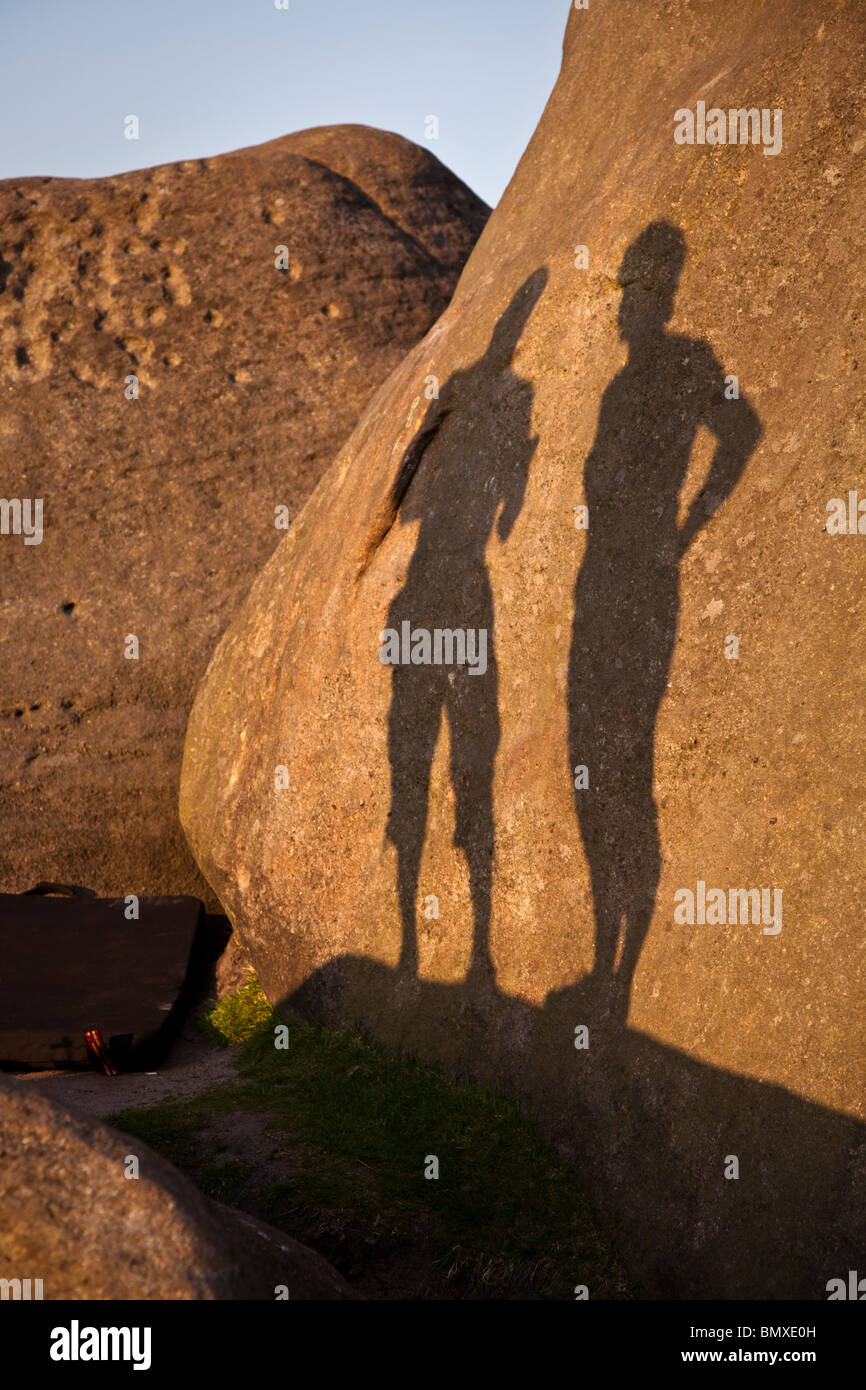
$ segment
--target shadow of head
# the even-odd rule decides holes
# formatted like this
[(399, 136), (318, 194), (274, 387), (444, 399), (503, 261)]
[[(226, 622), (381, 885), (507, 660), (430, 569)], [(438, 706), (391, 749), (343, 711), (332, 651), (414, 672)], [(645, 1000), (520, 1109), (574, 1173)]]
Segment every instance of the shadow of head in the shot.
[(511, 361), (526, 324), (547, 284), (548, 274), (546, 267), (541, 267), (526, 279), (513, 296), (507, 307), (496, 322), (485, 357), (489, 363), (505, 366)]
[[(521, 285), (495, 323), (488, 346), (483, 356), (453, 374), (442, 389), (441, 396), (432, 401), (422, 424), (406, 450), (389, 492), (387, 509), (374, 528), (360, 572), (366, 567), (370, 556), (402, 507), (408, 488), (418, 470), (423, 455), (446, 419), (466, 406), (477, 412), (484, 393), (484, 382), (496, 382), (495, 395), (502, 395), (503, 385), (496, 380), (507, 372), (526, 324), (547, 283), (548, 275), (546, 268), (542, 267), (532, 273)], [(417, 520), (418, 513), (408, 510), (402, 512), (401, 521)], [(512, 381), (505, 384), (505, 392), (513, 385)]]
[(675, 296), (686, 255), (686, 243), (682, 231), (670, 222), (662, 220), (649, 224), (626, 250), (617, 278), (623, 291), (618, 318), (621, 339), (630, 341), (643, 335), (658, 335), (672, 316)]

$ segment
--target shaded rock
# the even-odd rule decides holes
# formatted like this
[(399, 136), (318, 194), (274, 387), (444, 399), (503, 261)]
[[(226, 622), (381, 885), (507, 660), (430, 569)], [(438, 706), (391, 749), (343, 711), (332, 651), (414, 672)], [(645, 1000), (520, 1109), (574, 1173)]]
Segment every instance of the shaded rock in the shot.
[[(358, 1297), (325, 1259), (295, 1240), (257, 1220), (203, 1197), (186, 1178), (142, 1143), (35, 1094), (29, 1086), (0, 1078), (0, 1278), (42, 1279), (44, 1299), (274, 1300), (277, 1286), (287, 1286), (290, 1299), (349, 1299)], [(126, 1177), (131, 1155), (138, 1160), (139, 1177)]]
[(216, 963), (215, 972), (215, 985), (217, 997), (221, 998), (238, 990), (249, 978), (253, 971), (252, 963), (236, 932), (232, 932), (223, 952)]
[[(626, 3), (571, 11), (560, 79), (519, 168), (470, 259), (449, 309), (385, 384), (224, 636), (191, 711), (181, 788), (181, 817), (197, 859), (227, 910), (272, 1002), (298, 997), (327, 1018), (354, 1020), (436, 1062), (510, 1085), (575, 1159), (644, 1288), (670, 1297), (820, 1297), (863, 1231), (864, 1074), (860, 1024), (866, 884), (859, 847), (864, 763), (856, 710), (863, 685), (866, 537), (831, 533), (828, 506), (862, 481), (863, 128), (855, 113), (866, 51), (866, 15), (849, 4), (830, 14), (799, 0), (775, 15), (757, 1), (739, 6), (734, 29), (724, 4)], [(676, 112), (699, 105), (784, 112), (782, 147), (676, 143)], [(435, 662), (435, 630), (472, 634), (476, 667)], [(798, 1226), (808, 1190), (823, 1192), (820, 1214)], [(377, 977), (375, 1005), (366, 996), (360, 956)], [(446, 989), (457, 993), (444, 1024), (434, 1001)], [(416, 664), (405, 664), (404, 633), (417, 633)], [(430, 373), (442, 383), (438, 402), (423, 395)], [(640, 1133), (656, 1165), (636, 1161)], [(793, 1147), (805, 1185), (786, 1163)]]
[[(858, 1268), (866, 1237), (862, 1190), (866, 1169), (866, 1129), (860, 1120), (811, 1102), (781, 1086), (713, 1066), (636, 1028), (612, 1025), (591, 976), (549, 995), (541, 1008), (515, 995), (407, 976), (368, 957), (342, 955), (318, 969), (292, 997), (292, 1011), (310, 1012), (330, 1023), (355, 1026), (397, 1051), (411, 1052), (425, 1062), (508, 1089), (536, 1118), (593, 1194), (600, 1219), (647, 1298), (723, 1298), (733, 1290), (743, 1299), (825, 1299), (829, 1272)], [(725, 1157), (738, 1157), (740, 1179), (724, 1180)], [(588, 1047), (575, 1051), (575, 1028), (588, 1029)]]
[[(0, 182), (0, 473), (4, 499), (43, 499), (42, 543), (25, 544), (23, 535), (0, 534), (0, 887), (18, 892), (45, 878), (83, 883), (101, 893), (202, 893), (204, 889), (177, 825), (176, 802), (182, 736), (193, 691), (246, 586), (284, 534), (274, 521), (290, 524), (381, 381), (442, 311), (487, 214), (486, 206), (428, 152), (397, 136), (354, 125), (298, 133), (236, 153), (93, 180), (26, 178)], [(129, 635), (138, 638), (138, 658), (127, 657)]]

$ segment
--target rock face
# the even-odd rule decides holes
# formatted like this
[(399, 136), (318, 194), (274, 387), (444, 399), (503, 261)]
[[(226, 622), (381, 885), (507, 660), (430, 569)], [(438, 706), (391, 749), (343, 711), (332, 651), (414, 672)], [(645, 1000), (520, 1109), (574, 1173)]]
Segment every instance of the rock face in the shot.
[[(42, 1279), (45, 1300), (148, 1300), (275, 1299), (277, 1286), (285, 1286), (290, 1299), (350, 1299), (359, 1297), (324, 1258), (284, 1233), (202, 1196), (178, 1171), (142, 1143), (33, 1093), (26, 1084), (0, 1078), (0, 1279)], [(128, 1177), (133, 1156), (138, 1161), (138, 1177)]]
[[(19, 892), (41, 878), (80, 882), (102, 893), (202, 893), (203, 887), (177, 823), (176, 800), (183, 732), (196, 683), (240, 598), (297, 513), (376, 388), (443, 310), (489, 210), (430, 154), (397, 136), (354, 125), (302, 132), (236, 153), (97, 180), (19, 179), (0, 182), (0, 490), (5, 501), (42, 501), (42, 541), (31, 545), (4, 513), (0, 577), (0, 888)], [(138, 638), (139, 658), (127, 657), (130, 635)]]
[[(235, 924), (272, 1001), (291, 999), (330, 1019), (352, 1020), (432, 1061), (511, 1086), (577, 1163), (645, 1289), (669, 1297), (819, 1298), (864, 1245), (863, 926), (866, 890), (861, 854), (864, 748), (856, 713), (864, 680), (866, 534), (836, 534), (832, 502), (863, 485), (863, 223), (866, 131), (861, 114), (866, 14), (858, 5), (741, 4), (734, 29), (722, 1), (626, 0), (570, 13), (560, 79), (528, 150), (470, 259), (448, 311), (385, 383), (222, 640), (193, 707), (184, 758), (180, 814), (197, 859)], [(736, 113), (737, 143), (706, 143), (713, 110)], [(460, 666), (454, 630), (473, 642)], [(440, 380), (439, 400), (424, 397), (429, 375)]]

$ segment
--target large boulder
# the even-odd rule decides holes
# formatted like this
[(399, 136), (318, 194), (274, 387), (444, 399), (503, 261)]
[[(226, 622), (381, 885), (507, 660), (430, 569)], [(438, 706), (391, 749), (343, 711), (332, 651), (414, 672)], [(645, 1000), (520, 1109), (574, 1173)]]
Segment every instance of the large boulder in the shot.
[(489, 209), (431, 154), (398, 136), (353, 125), (296, 133), (238, 153), (93, 180), (26, 178), (0, 181), (0, 476), (4, 501), (41, 499), (43, 538), (36, 545), (13, 533), (0, 536), (0, 888), (17, 892), (44, 878), (82, 882), (104, 894), (205, 892), (178, 826), (176, 805), (183, 732), (196, 683), (248, 584), (276, 546), (377, 387), (445, 307)]
[(359, 1297), (323, 1257), (273, 1227), (204, 1197), (186, 1178), (144, 1144), (38, 1095), (28, 1083), (0, 1078), (0, 1279), (42, 1281), (42, 1297), (47, 1300), (351, 1299)]
[[(862, 476), (865, 128), (859, 108), (866, 40), (863, 7), (792, 3), (700, 4), (624, 0), (571, 10), (560, 78), (533, 139), (466, 267), (448, 311), (382, 387), (222, 640), (194, 703), (185, 750), (180, 813), (196, 857), (239, 931), (268, 996), (363, 1026), (426, 1059), (511, 1086), (576, 1162), (647, 1291), (677, 1297), (817, 1298), (862, 1255), (864, 1158), (862, 736), (866, 535), (834, 533)], [(472, 643), (461, 666), (454, 629)]]

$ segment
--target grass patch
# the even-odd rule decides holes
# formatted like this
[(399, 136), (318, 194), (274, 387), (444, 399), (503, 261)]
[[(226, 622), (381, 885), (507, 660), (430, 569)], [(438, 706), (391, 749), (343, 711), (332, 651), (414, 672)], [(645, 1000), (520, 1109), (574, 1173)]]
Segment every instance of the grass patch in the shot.
[[(564, 1167), (511, 1100), (496, 1091), (447, 1080), (409, 1057), (388, 1052), (356, 1033), (337, 1031), (312, 1023), (291, 1024), (289, 1049), (276, 1050), (273, 1027), (278, 1022), (254, 979), (212, 1009), (204, 1023), (208, 1034), (224, 1044), (244, 1038), (236, 1053), (238, 1079), (184, 1099), (117, 1113), (109, 1122), (145, 1141), (189, 1174), (207, 1194), (252, 1211), (320, 1249), (351, 1279), (361, 1266), (387, 1264), (385, 1290), (403, 1261), (403, 1287), (396, 1296), (573, 1299), (575, 1284), (587, 1284), (591, 1299), (636, 1296), (571, 1171)], [(230, 1133), (243, 1111), (261, 1118), (267, 1152), (264, 1163), (223, 1162), (202, 1132), (222, 1120)], [(269, 1181), (267, 1160), (277, 1154), (287, 1166), (288, 1176)], [(439, 1159), (438, 1181), (423, 1176), (430, 1155)]]
[(236, 1045), (250, 1038), (257, 1029), (270, 1021), (272, 1010), (254, 974), (238, 990), (225, 996), (199, 1017), (199, 1025), (204, 1033), (214, 1042), (223, 1047)]

